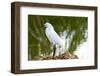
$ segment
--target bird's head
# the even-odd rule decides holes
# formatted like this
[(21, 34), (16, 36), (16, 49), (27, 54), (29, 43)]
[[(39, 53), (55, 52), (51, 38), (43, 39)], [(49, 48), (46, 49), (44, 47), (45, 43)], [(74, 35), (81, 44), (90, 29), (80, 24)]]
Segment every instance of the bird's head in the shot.
[(46, 22), (44, 25), (45, 28), (48, 28), (53, 29), (53, 27), (50, 23)]

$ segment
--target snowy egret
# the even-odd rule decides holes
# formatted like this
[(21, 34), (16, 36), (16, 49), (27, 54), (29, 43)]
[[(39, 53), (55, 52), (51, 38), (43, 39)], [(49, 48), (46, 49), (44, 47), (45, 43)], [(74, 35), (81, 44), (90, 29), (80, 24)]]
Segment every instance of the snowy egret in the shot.
[(53, 58), (54, 58), (56, 51), (56, 45), (58, 45), (62, 48), (64, 48), (65, 44), (61, 38), (55, 31), (53, 27), (50, 23), (46, 22), (44, 25), (45, 29), (45, 33), (48, 39), (53, 46), (53, 51), (54, 49), (53, 54)]

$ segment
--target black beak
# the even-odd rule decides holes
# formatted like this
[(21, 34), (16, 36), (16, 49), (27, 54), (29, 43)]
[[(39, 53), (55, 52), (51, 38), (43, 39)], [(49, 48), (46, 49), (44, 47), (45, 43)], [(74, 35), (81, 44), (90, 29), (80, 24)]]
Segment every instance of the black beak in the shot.
[(41, 26), (43, 28), (47, 28), (45, 26)]

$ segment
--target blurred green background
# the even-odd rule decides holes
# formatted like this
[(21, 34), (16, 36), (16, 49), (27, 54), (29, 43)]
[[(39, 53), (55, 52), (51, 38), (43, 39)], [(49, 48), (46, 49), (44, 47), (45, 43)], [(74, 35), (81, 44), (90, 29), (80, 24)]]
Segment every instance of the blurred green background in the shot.
[[(67, 31), (67, 35), (66, 39), (71, 37), (71, 40), (69, 40), (69, 46), (67, 50), (71, 53), (75, 53), (73, 52), (77, 51), (77, 47), (81, 44), (86, 41), (87, 37), (86, 33), (87, 35), (88, 22), (88, 18), (86, 17), (79, 17), (63, 16), (51, 16), (35, 15), (28, 15), (28, 60), (34, 60), (36, 59), (36, 55), (37, 57), (40, 53), (44, 55), (49, 55), (52, 51), (50, 49), (50, 43), (47, 38), (45, 34), (45, 29), (40, 26), (44, 26), (45, 23), (48, 22), (52, 24), (56, 32), (59, 34), (59, 33), (64, 31), (65, 30)], [(75, 34), (72, 36), (73, 31)]]

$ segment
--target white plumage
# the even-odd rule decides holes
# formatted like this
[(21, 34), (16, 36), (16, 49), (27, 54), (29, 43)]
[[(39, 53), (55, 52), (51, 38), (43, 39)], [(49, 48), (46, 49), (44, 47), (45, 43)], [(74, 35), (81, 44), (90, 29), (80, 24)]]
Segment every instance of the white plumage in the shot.
[(47, 37), (51, 44), (53, 44), (53, 46), (59, 45), (62, 49), (63, 48), (65, 47), (65, 43), (61, 38), (55, 31), (53, 27), (50, 23), (47, 22), (43, 25), (46, 25), (44, 27), (46, 28), (45, 31)]
[(55, 31), (53, 27), (50, 23), (45, 23), (45, 27), (46, 27), (45, 31), (46, 35), (50, 42), (54, 45), (60, 45), (62, 48), (64, 45), (63, 41), (60, 37)]

